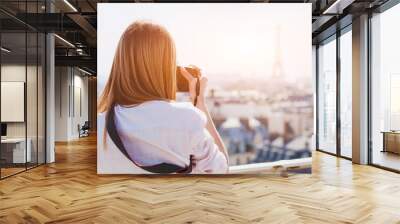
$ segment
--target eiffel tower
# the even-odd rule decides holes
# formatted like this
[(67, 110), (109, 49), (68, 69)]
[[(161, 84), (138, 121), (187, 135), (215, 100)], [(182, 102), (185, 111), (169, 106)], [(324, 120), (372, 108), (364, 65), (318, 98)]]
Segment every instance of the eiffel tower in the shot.
[(272, 78), (278, 78), (283, 79), (284, 77), (284, 73), (281, 58), (282, 60), (281, 47), (281, 42), (280, 38), (281, 28), (282, 27), (278, 26), (275, 29), (275, 54), (274, 61), (272, 69)]

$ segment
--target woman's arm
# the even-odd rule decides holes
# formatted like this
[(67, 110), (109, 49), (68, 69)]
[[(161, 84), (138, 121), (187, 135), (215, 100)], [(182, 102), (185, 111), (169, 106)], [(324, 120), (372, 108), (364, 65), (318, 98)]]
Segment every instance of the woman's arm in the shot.
[[(222, 152), (226, 159), (227, 163), (228, 166), (229, 164), (229, 159), (227, 150), (223, 141), (215, 126), (205, 101), (205, 97), (207, 84), (207, 78), (202, 76), (200, 79), (200, 87), (199, 94), (197, 97), (197, 102), (196, 107), (206, 114), (207, 120), (206, 128), (210, 134), (213, 138), (215, 143), (218, 147), (218, 149)], [(189, 83), (189, 92), (192, 102), (194, 103), (197, 94), (196, 93), (196, 89), (197, 79), (190, 75), (190, 73), (186, 71), (183, 67), (180, 67), (181, 71), (182, 74), (188, 79)]]
[(228, 153), (224, 143), (220, 135), (216, 129), (216, 128), (210, 114), (207, 106), (203, 100), (198, 99), (196, 107), (198, 108), (206, 114), (207, 120), (206, 128), (213, 138), (215, 143), (218, 147), (218, 148), (224, 155), (227, 161), (227, 164), (229, 164)]

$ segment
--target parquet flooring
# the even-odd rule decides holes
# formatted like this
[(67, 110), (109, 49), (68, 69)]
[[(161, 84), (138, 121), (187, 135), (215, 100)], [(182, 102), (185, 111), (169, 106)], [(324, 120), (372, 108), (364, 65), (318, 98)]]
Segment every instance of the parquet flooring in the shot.
[(2, 169), (1, 172), (2, 177), (6, 177), (17, 173), (21, 172), (25, 170), (25, 167), (21, 168), (3, 168), (5, 167), (1, 168)]
[(56, 163), (39, 167), (21, 174), (0, 181), (0, 223), (369, 223), (373, 224), (400, 223), (400, 175), (368, 166), (352, 165), (350, 161), (340, 159), (318, 152), (314, 154), (312, 175), (291, 175), (287, 178), (270, 175), (240, 175), (221, 177), (194, 176), (188, 177), (151, 177), (122, 175), (102, 176), (96, 175), (96, 140), (94, 136), (66, 144), (56, 144)]

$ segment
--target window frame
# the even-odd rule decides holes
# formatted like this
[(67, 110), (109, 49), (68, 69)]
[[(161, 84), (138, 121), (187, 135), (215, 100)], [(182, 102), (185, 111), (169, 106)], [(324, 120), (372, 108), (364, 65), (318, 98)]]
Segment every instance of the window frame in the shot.
[[(316, 137), (315, 139), (316, 151), (322, 152), (331, 155), (348, 160), (352, 160), (352, 158), (342, 155), (341, 151), (341, 124), (340, 111), (341, 113), (340, 107), (341, 99), (340, 95), (341, 75), (341, 68), (340, 61), (341, 57), (340, 52), (340, 37), (348, 32), (352, 32), (352, 23), (350, 23), (345, 26), (326, 38), (320, 41), (316, 45), (316, 76), (315, 80), (316, 84), (316, 129)], [(319, 60), (320, 58), (318, 50), (321, 44), (326, 44), (332, 41), (336, 41), (336, 62), (335, 60), (336, 68), (336, 128), (336, 149), (335, 153), (330, 152), (319, 147), (319, 114), (320, 109), (319, 100), (319, 87), (320, 83), (319, 64), (320, 66)]]

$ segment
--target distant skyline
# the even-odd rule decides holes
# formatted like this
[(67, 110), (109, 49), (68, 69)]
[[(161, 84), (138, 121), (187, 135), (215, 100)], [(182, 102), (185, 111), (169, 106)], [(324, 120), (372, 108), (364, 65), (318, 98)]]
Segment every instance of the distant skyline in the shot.
[(280, 31), (281, 61), (284, 73), (294, 79), (305, 78), (311, 82), (311, 5), (306, 4), (161, 4), (99, 4), (98, 18), (99, 34), (98, 40), (99, 50), (99, 66), (104, 69), (99, 69), (101, 79), (99, 81), (101, 85), (108, 76), (117, 43), (124, 30), (133, 22), (139, 20), (148, 20), (163, 25), (173, 36), (176, 46), (178, 63), (183, 65), (194, 64), (200, 67), (209, 78), (218, 75), (235, 78), (235, 76), (248, 76), (264, 78), (272, 73), (276, 54), (276, 31), (279, 26)]

